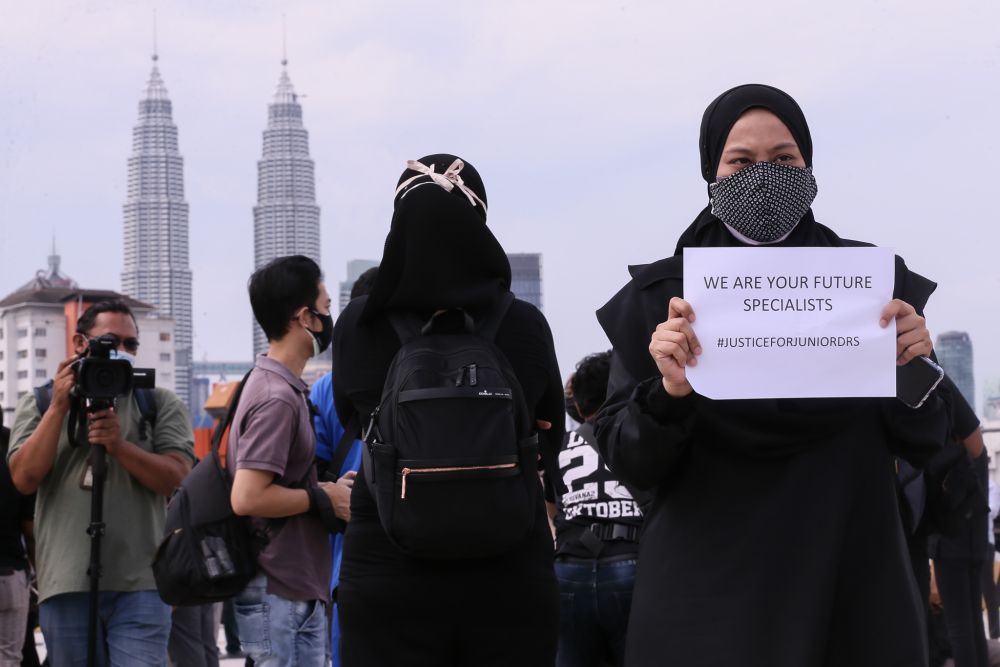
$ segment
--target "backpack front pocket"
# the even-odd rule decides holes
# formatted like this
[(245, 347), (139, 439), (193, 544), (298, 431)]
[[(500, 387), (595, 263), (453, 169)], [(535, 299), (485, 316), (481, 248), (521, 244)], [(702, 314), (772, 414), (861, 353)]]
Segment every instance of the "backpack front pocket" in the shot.
[(446, 558), (476, 557), (495, 554), (523, 540), (532, 526), (532, 505), (529, 490), (524, 483), (520, 463), (516, 455), (484, 460), (399, 460), (394, 488), (394, 499), (391, 536), (402, 549), (415, 556)]

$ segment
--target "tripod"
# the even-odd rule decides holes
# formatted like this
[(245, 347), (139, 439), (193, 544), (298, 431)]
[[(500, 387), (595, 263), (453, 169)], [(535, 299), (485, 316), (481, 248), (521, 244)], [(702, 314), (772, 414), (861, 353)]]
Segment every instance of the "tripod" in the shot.
[(105, 533), (105, 525), (103, 521), (103, 502), (104, 488), (107, 475), (106, 450), (100, 445), (91, 444), (87, 436), (88, 422), (86, 415), (111, 406), (109, 401), (88, 399), (83, 403), (85, 417), (81, 420), (78, 419), (80, 404), (76, 402), (71, 410), (68, 426), (70, 441), (73, 445), (87, 445), (90, 449), (90, 463), (92, 478), (91, 519), (86, 531), (91, 539), (90, 560), (87, 572), (90, 580), (88, 626), (88, 667), (98, 667), (97, 658), (97, 627), (99, 616), (99, 581), (102, 573), (100, 553), (101, 539)]

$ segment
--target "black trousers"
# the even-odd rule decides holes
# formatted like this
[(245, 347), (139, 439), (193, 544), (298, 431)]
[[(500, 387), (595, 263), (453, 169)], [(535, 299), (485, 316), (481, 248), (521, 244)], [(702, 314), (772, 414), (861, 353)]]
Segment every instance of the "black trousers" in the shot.
[(503, 578), (484, 571), (480, 576), (454, 576), (422, 574), (341, 578), (338, 593), (341, 629), (343, 665), (353, 667), (554, 667), (559, 619), (558, 592), (554, 577), (544, 580)]
[(222, 622), (224, 630), (226, 645), (226, 652), (234, 654), (240, 651), (240, 644), (237, 632), (236, 623), (232, 600), (228, 598), (223, 604)]
[(935, 558), (934, 562), (936, 579), (942, 602), (945, 622), (955, 667), (988, 667), (987, 645), (981, 610), (981, 600), (982, 560)]

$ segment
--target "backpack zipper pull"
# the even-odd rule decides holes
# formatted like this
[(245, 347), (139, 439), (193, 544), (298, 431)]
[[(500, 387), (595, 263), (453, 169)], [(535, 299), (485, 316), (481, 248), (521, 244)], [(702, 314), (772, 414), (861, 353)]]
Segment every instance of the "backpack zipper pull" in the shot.
[(470, 386), (477, 386), (477, 368), (476, 364), (471, 364), (467, 367), (469, 372), (469, 382)]
[(401, 471), (402, 478), (401, 485), (401, 494), (400, 499), (403, 500), (406, 498), (406, 493), (407, 477), (412, 471), (409, 467), (404, 467)]
[(463, 366), (457, 379), (455, 382), (455, 387), (461, 387), (463, 386), (467, 370), (467, 367)]

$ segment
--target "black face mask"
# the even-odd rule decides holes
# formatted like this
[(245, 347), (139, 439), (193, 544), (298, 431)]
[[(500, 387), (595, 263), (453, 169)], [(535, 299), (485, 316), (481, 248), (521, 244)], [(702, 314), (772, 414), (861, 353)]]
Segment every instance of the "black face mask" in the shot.
[(323, 328), (318, 332), (306, 327), (306, 330), (312, 335), (314, 342), (314, 352), (313, 356), (317, 356), (328, 349), (332, 341), (334, 323), (332, 315), (320, 313), (310, 308), (309, 311), (318, 319), (322, 322)]
[(711, 184), (712, 212), (733, 230), (753, 244), (760, 245), (774, 243), (784, 239), (794, 228), (809, 209), (817, 193), (817, 184), (810, 167), (802, 168), (766, 162), (757, 162)]

